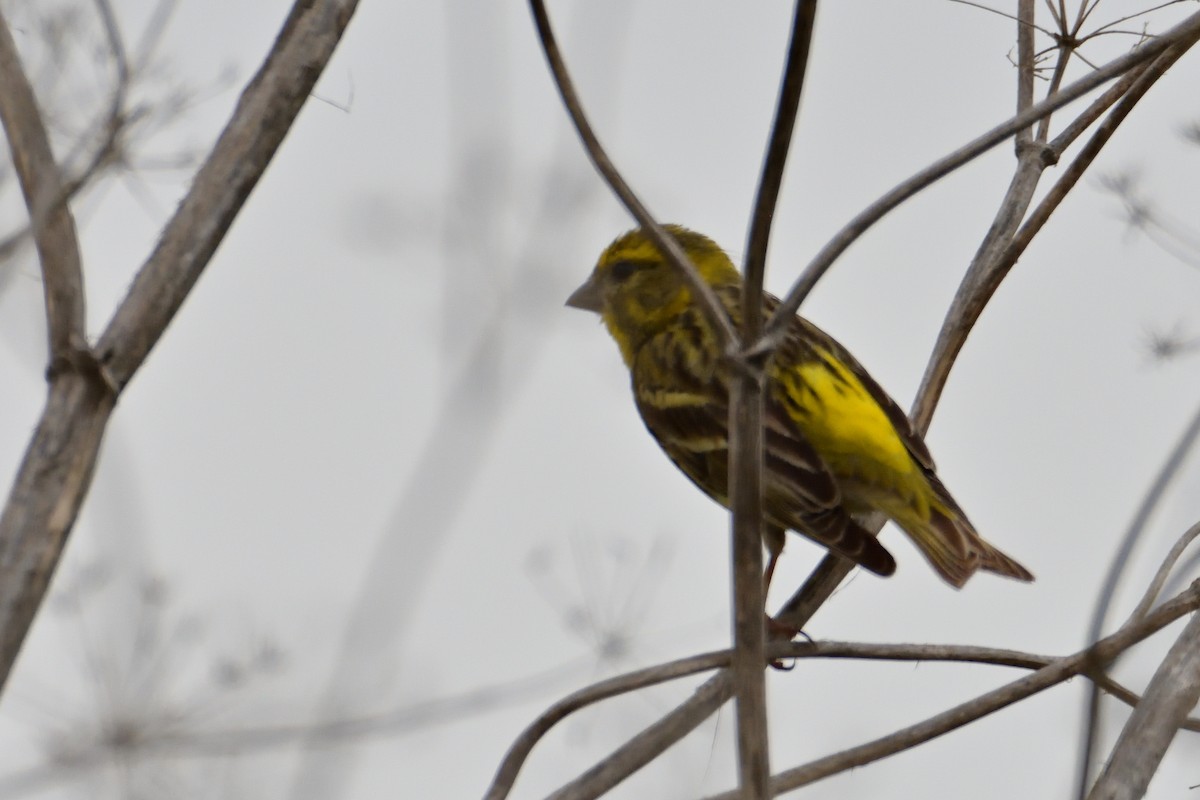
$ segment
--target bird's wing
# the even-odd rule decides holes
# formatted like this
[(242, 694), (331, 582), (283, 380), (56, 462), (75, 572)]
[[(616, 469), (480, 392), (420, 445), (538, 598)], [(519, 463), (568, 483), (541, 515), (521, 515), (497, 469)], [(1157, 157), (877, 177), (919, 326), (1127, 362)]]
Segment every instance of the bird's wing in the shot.
[[(838, 342), (815, 325), (802, 317), (796, 316), (789, 327), (788, 342), (817, 342), (832, 354), (851, 371), (883, 411), (913, 458), (927, 471), (931, 472), (936, 468), (933, 459), (923, 439), (913, 428), (905, 412), (883, 389), (851, 354)], [(778, 299), (768, 296), (765, 306), (772, 312), (779, 303)]]
[[(695, 323), (688, 319), (653, 337), (639, 349), (632, 366), (632, 381), (637, 406), (647, 427), (680, 468), (713, 497), (724, 504), (727, 499), (725, 463), (728, 447), (728, 371), (719, 362), (719, 356), (703, 345), (707, 342), (705, 325), (697, 311)], [(842, 497), (831, 473), (808, 441), (804, 439), (781, 406), (769, 398), (764, 404), (766, 493), (769, 498), (773, 492), (790, 496), (795, 509), (815, 513), (840, 506)]]
[[(717, 364), (715, 354), (702, 355), (703, 327), (680, 323), (670, 331), (661, 333), (639, 348), (631, 370), (636, 403), (644, 422), (669, 457), (697, 486), (723, 505), (728, 505), (728, 372)], [(841, 493), (830, 471), (781, 405), (768, 391), (764, 406), (764, 515), (770, 523), (795, 530), (878, 573), (891, 574), (895, 567), (893, 559), (876, 539), (852, 522), (842, 504)]]

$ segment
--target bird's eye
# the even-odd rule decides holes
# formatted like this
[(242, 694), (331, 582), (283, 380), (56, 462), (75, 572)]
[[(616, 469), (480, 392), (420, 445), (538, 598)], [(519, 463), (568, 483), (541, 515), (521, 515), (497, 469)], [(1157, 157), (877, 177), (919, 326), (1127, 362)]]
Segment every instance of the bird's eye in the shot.
[(618, 282), (622, 282), (628, 279), (640, 266), (637, 262), (622, 260), (615, 263), (611, 266), (610, 271), (613, 278)]

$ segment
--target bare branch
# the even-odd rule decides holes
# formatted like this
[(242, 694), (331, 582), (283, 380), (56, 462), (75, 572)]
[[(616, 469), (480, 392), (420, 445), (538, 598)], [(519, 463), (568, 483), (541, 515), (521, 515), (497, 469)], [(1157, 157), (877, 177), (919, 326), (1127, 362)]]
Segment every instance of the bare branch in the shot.
[(325, 0), (321, 2), (297, 2), (263, 67), (244, 91), (233, 116), (193, 181), (192, 188), (165, 228), (157, 246), (136, 277), (126, 297), (100, 339), (97, 350), (122, 388), (133, 376), (189, 292), (281, 143), (337, 44), (357, 4), (357, 0)]
[(602, 681), (575, 692), (554, 704), (523, 731), (509, 748), (485, 796), (485, 800), (504, 800), (511, 790), (521, 767), (536, 743), (556, 724), (574, 711), (608, 698), (700, 672), (729, 665), (733, 650), (723, 650), (703, 654), (631, 672)]
[[(919, 429), (926, 430), (957, 356), (986, 305), (1021, 255), (1112, 137), (1116, 130), (1149, 89), (1195, 41), (1195, 37), (1164, 53), (1149, 66), (1139, 71), (1116, 106), (1019, 229), (1014, 228), (1024, 214), (1045, 163), (1057, 160), (1060, 152), (1054, 145), (1043, 148), (1041, 162), (1025, 159), (1014, 180), (1001, 212), (969, 268), (947, 314), (918, 392), (919, 400), (913, 411)], [(1111, 92), (1099, 98), (1092, 108), (1100, 107), (1110, 96)]]
[(1200, 521), (1186, 531), (1174, 544), (1164, 559), (1141, 600), (1130, 615), (1130, 620), (1135, 620), (1145, 616), (1151, 609), (1158, 598), (1172, 571), (1186, 549), (1200, 534)]
[[(1142, 620), (1129, 625), (1091, 647), (1042, 668), (1030, 675), (1005, 685), (916, 724), (875, 740), (817, 760), (774, 776), (771, 784), (772, 792), (777, 795), (894, 754), (921, 744), (1080, 674), (1086, 674), (1094, 665), (1104, 663), (1182, 616), (1200, 608), (1200, 582), (1196, 582), (1187, 590), (1161, 606)], [(709, 800), (736, 800), (736, 794), (715, 795)], [(1200, 627), (1194, 619), (1187, 628)]]
[(592, 768), (551, 795), (547, 800), (594, 800), (649, 763), (671, 744), (683, 738), (733, 696), (734, 688), (730, 670), (722, 670), (695, 690), (691, 698), (650, 725)]
[[(502, 800), (509, 794), (520, 769), (538, 740), (572, 712), (611, 697), (730, 664), (733, 651), (724, 649), (644, 668), (592, 684), (557, 702), (525, 729), (508, 751), (488, 791), (485, 800)], [(823, 658), (866, 660), (975, 663), (1038, 670), (1077, 659), (1079, 655), (1055, 657), (1007, 649), (958, 645), (924, 645), (842, 642), (837, 641), (797, 642), (776, 641), (766, 646), (766, 660)], [(1118, 633), (1092, 647), (1093, 661), (1076, 665), (1078, 669), (1057, 682), (1081, 673), (1121, 701), (1133, 707), (1142, 698), (1108, 676), (1098, 665), (1200, 605), (1200, 589), (1194, 586), (1171, 601), (1172, 610), (1160, 615), (1157, 610), (1150, 628), (1142, 629), (1147, 617), (1132, 618)], [(561, 800), (597, 797), (617, 784), (606, 782), (611, 757), (552, 796)], [(723, 684), (732, 686), (725, 671), (700, 688), (699, 692), (712, 693)], [(1188, 718), (1182, 726), (1200, 733), (1200, 719)]]
[(1145, 72), (1146, 66), (1141, 66), (1128, 72), (1107, 89), (1083, 112), (1070, 121), (1063, 131), (1049, 143), (1049, 152), (1060, 157), (1072, 143), (1106, 111), (1115, 103), (1125, 96), (1132, 84)]
[[(841, 583), (857, 566), (854, 562), (830, 551), (824, 556), (805, 582), (783, 605), (774, 617), (785, 629), (802, 630), (816, 612), (833, 593)], [(868, 530), (878, 533), (886, 519), (881, 515), (875, 514), (857, 520)]]
[(1193, 42), (1200, 33), (1200, 13), (1196, 13), (1162, 35), (1069, 85), (1059, 92), (1019, 114), (944, 157), (891, 190), (857, 215), (822, 248), (809, 264), (772, 317), (760, 349), (769, 349), (783, 336), (790, 317), (796, 314), (802, 302), (838, 256), (873, 225), (902, 202), (969, 161), (986, 152), (1018, 131), (1136, 66), (1157, 56), (1176, 43)]
[[(1035, 43), (1035, 0), (1019, 0), (1018, 7), (1017, 30), (1018, 68), (1017, 114), (1027, 111), (1033, 105), (1034, 83), (1036, 68)], [(1015, 139), (1019, 156), (1024, 148), (1032, 142), (1033, 136), (1031, 126), (1017, 131)]]
[(1088, 796), (1089, 800), (1135, 800), (1142, 798), (1167, 749), (1188, 713), (1200, 699), (1200, 614), (1194, 614), (1155, 673), (1144, 695), (1126, 724), (1100, 777)]
[[(746, 358), (735, 356), (735, 369), (730, 395), (728, 453), (730, 482), (733, 629), (734, 642), (733, 677), (736, 687), (736, 701), (739, 783), (747, 800), (767, 797), (770, 772), (764, 658), (765, 641), (762, 542), (763, 395), (765, 359)], [(742, 343), (753, 346), (762, 331), (762, 294), (767, 246), (801, 96), (815, 20), (817, 0), (798, 0), (795, 7), (789, 52), (751, 220), (744, 270)]]
[(111, 387), (76, 372), (64, 372), (52, 384), (48, 402), (19, 468), (8, 502), (0, 518), (0, 687), (4, 683), (39, 605), (88, 488), (104, 428), (119, 391), (128, 383), (182, 303), (286, 134), (334, 49), (356, 6), (355, 0), (298, 0), (261, 69), (245, 90), (232, 117), (145, 265), (140, 269), (129, 292), (99, 342), (99, 368)]

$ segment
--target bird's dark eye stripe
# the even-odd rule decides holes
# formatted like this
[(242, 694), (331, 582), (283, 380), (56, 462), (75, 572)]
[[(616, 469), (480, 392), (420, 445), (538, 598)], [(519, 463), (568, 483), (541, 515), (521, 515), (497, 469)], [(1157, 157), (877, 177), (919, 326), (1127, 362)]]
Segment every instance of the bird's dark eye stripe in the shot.
[(651, 266), (651, 262), (627, 260), (621, 260), (614, 263), (610, 268), (611, 274), (616, 281), (623, 281), (629, 278), (637, 270)]

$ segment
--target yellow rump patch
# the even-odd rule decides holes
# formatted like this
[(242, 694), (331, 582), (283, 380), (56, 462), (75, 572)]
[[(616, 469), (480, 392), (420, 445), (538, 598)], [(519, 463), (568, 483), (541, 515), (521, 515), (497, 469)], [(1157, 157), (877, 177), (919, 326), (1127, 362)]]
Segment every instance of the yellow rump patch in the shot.
[(804, 411), (796, 420), (803, 433), (846, 491), (847, 483), (856, 484), (858, 489), (878, 493), (872, 504), (886, 509), (889, 505), (884, 496), (892, 494), (891, 500), (915, 501), (915, 511), (922, 517), (928, 517), (929, 487), (885, 412), (851, 370), (826, 351), (817, 349), (818, 358), (795, 367), (792, 375), (786, 376), (783, 384), (790, 400)]

